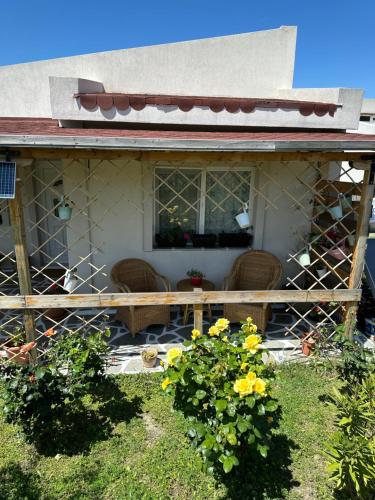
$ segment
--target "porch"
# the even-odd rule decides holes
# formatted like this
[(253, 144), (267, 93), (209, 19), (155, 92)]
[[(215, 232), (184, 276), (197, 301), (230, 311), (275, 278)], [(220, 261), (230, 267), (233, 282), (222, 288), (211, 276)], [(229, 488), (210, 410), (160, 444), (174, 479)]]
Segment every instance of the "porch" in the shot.
[[(179, 343), (189, 336), (192, 327), (207, 328), (207, 320), (202, 314), (203, 304), (212, 304), (219, 315), (223, 304), (272, 304), (272, 316), (265, 331), (268, 347), (276, 353), (275, 359), (299, 355), (302, 333), (312, 335), (323, 326), (327, 336), (332, 336), (336, 325), (345, 321), (347, 336), (353, 333), (355, 313), (360, 296), (360, 286), (367, 235), (367, 223), (373, 194), (372, 159), (362, 153), (331, 152), (327, 153), (250, 153), (148, 152), (35, 149), (22, 150), (18, 171), (19, 179), (16, 200), (1, 203), (1, 245), (0, 270), (1, 292), (0, 302), (2, 343), (6, 346), (11, 340), (17, 326), (24, 329), (27, 340), (35, 340), (38, 345), (36, 356), (42, 356), (44, 333), (51, 326), (57, 331), (76, 329), (98, 328), (109, 313), (108, 325), (112, 333), (110, 341), (123, 371), (127, 371), (140, 347), (147, 344), (159, 344), (161, 355), (170, 344)], [(190, 267), (199, 267), (214, 284), (216, 291), (197, 290), (190, 292), (167, 291), (118, 293), (111, 282), (110, 271), (116, 261), (131, 257), (142, 258), (171, 279), (173, 291)], [(236, 257), (253, 248), (272, 253), (281, 263), (283, 274), (276, 290), (247, 289), (219, 291)], [(171, 305), (172, 321), (170, 327), (150, 326), (132, 338), (125, 327), (114, 320), (115, 308), (146, 305)], [(189, 242), (181, 247), (175, 241), (163, 246), (156, 236), (168, 231), (170, 212), (177, 204), (178, 220), (188, 219)], [(194, 245), (193, 234), (221, 235), (221, 229), (227, 234), (240, 234), (247, 242), (241, 246)], [(178, 305), (190, 304), (195, 311), (191, 325), (182, 325)], [(234, 219), (245, 205), (250, 222), (247, 229), (239, 229)], [(71, 207), (70, 217), (64, 219), (58, 212), (63, 200)], [(64, 282), (69, 272), (75, 279), (74, 287), (67, 292)], [(64, 314), (51, 316), (51, 310), (61, 310)]]

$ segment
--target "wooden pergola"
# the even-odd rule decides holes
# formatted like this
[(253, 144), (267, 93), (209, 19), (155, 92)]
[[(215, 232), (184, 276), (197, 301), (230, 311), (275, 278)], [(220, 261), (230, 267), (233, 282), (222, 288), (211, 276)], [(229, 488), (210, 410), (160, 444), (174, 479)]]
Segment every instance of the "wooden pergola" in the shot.
[[(34, 341), (37, 337), (35, 326), (35, 315), (38, 311), (50, 308), (105, 308), (110, 307), (166, 304), (173, 305), (193, 304), (194, 310), (194, 324), (197, 329), (202, 329), (202, 310), (204, 304), (243, 303), (284, 303), (293, 305), (301, 303), (312, 304), (322, 302), (336, 302), (344, 305), (345, 313), (345, 332), (350, 337), (353, 333), (357, 309), (361, 296), (361, 284), (368, 231), (368, 224), (374, 192), (375, 155), (371, 152), (319, 151), (188, 151), (174, 150), (164, 151), (74, 147), (43, 147), (26, 144), (0, 148), (0, 155), (5, 153), (17, 161), (21, 159), (46, 160), (52, 161), (57, 159), (86, 160), (128, 160), (156, 162), (160, 161), (187, 162), (250, 162), (259, 163), (277, 162), (282, 165), (288, 162), (304, 162), (308, 165), (318, 165), (330, 162), (348, 162), (364, 172), (363, 180), (356, 186), (357, 190), (355, 244), (350, 255), (350, 272), (348, 278), (343, 279), (337, 267), (328, 263), (330, 274), (339, 276), (340, 286), (332, 288), (322, 287), (319, 279), (311, 272), (313, 282), (305, 289), (299, 289), (294, 278), (290, 279), (291, 289), (277, 290), (222, 291), (203, 292), (200, 288), (190, 292), (130, 293), (74, 293), (66, 295), (51, 294), (47, 295), (33, 293), (30, 267), (26, 242), (22, 190), (21, 182), (17, 183), (16, 198), (9, 201), (9, 211), (13, 235), (19, 293), (15, 295), (0, 295), (0, 310), (13, 310), (23, 314), (23, 322), (28, 341)], [(325, 186), (314, 183), (307, 187), (311, 192), (313, 197), (323, 199)], [(331, 183), (331, 189), (337, 189), (340, 181), (336, 179)], [(298, 253), (289, 256), (292, 261), (298, 261)], [(299, 313), (302, 318), (307, 318), (308, 312)], [(311, 224), (315, 224), (315, 214), (311, 218)], [(283, 195), (294, 197), (287, 190)], [(292, 203), (302, 204), (297, 198)], [(34, 351), (34, 361), (37, 355)], [(276, 178), (271, 181), (278, 182)]]

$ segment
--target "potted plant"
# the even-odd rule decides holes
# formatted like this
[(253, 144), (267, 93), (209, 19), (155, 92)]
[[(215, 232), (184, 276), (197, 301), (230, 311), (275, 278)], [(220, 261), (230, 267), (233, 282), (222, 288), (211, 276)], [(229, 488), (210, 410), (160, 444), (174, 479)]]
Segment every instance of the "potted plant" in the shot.
[(189, 234), (183, 230), (182, 226), (189, 221), (188, 219), (179, 217), (176, 213), (178, 209), (178, 205), (167, 208), (168, 216), (168, 222), (171, 226), (170, 228), (155, 235), (155, 241), (158, 248), (170, 248), (174, 247), (179, 248), (185, 247), (189, 238)]
[(62, 194), (58, 207), (58, 216), (60, 220), (67, 221), (71, 219), (72, 211), (72, 205), (71, 207), (72, 202), (69, 202), (66, 196)]
[(143, 365), (146, 368), (151, 368), (155, 367), (157, 359), (158, 352), (156, 348), (146, 348), (141, 354)]
[(194, 286), (198, 287), (202, 285), (202, 280), (204, 276), (204, 274), (200, 271), (196, 269), (193, 268), (186, 272), (188, 277), (189, 275), (192, 286)]
[(316, 343), (316, 337), (314, 333), (308, 332), (306, 332), (302, 334), (302, 353), (306, 356), (310, 356), (315, 347)]
[(217, 236), (214, 234), (194, 234), (191, 236), (192, 244), (193, 242), (193, 247), (198, 248), (211, 248), (215, 247), (216, 243)]
[(24, 329), (20, 327), (16, 327), (13, 331), (9, 339), (3, 347), (4, 350), (8, 359), (17, 364), (24, 365), (29, 364), (30, 360), (30, 356), (29, 352), (37, 344), (34, 342), (25, 343), (26, 334)]

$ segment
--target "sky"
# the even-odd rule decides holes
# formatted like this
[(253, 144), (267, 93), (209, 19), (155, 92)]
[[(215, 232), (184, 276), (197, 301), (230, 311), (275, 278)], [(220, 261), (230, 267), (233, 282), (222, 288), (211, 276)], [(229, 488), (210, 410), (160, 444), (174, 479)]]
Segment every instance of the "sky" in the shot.
[(375, 98), (375, 0), (169, 0), (148, 1), (110, 0), (0, 0), (1, 31), (0, 36), (0, 65), (5, 65), (96, 52), (218, 36), (276, 28), (285, 25), (296, 25), (298, 29), (294, 87), (344, 87), (363, 88), (367, 98)]

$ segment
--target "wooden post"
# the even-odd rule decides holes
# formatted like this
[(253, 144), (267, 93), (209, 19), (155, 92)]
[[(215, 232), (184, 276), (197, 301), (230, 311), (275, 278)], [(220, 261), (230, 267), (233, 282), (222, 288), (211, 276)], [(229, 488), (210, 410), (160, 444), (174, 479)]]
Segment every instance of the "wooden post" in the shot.
[[(194, 329), (195, 329), (199, 330), (202, 334), (203, 330), (203, 304), (202, 303), (198, 304), (194, 304), (193, 306), (194, 314)], [(202, 288), (194, 288), (194, 292), (202, 292)]]
[[(20, 292), (21, 295), (32, 295), (32, 289), (29, 265), (23, 213), (21, 183), (17, 180), (16, 187), (16, 194), (15, 198), (8, 201), (10, 218), (13, 232), (14, 244)], [(35, 331), (34, 314), (32, 310), (28, 309), (24, 309), (24, 325), (27, 342), (35, 341)], [(30, 359), (31, 363), (35, 363), (36, 359), (36, 349), (30, 350)]]
[[(374, 196), (374, 183), (375, 161), (371, 161), (371, 169), (364, 172), (364, 176), (360, 202), (359, 213), (356, 231), (356, 241), (354, 250), (350, 276), (349, 281), (349, 288), (360, 288), (364, 266), (364, 261), (367, 243), (370, 213), (371, 215), (372, 200)], [(345, 336), (352, 338), (355, 325), (355, 321), (358, 307), (358, 302), (349, 302), (346, 304), (345, 323)]]

